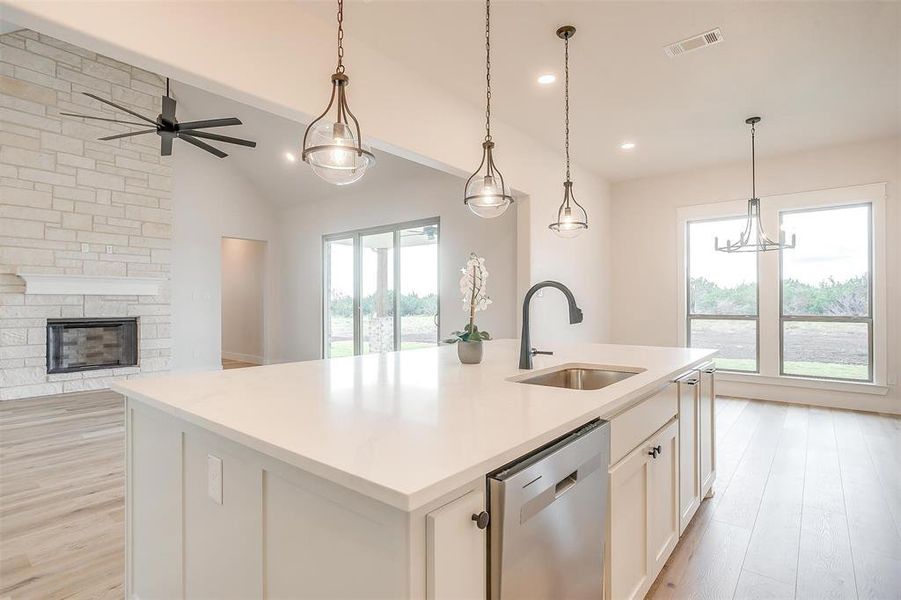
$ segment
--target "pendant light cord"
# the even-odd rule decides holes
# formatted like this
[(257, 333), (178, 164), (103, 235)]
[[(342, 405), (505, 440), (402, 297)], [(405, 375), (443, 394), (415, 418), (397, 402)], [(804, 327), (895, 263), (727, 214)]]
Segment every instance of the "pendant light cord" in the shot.
[(756, 199), (756, 168), (755, 145), (755, 139), (756, 135), (755, 123), (751, 123), (751, 128), (752, 154), (752, 198)]
[(337, 22), (338, 26), (337, 33), (337, 62), (336, 73), (345, 73), (345, 68), (343, 64), (344, 51), (343, 44), (344, 35), (343, 24), (343, 10), (344, 4), (343, 0), (338, 0)]
[(569, 138), (570, 134), (569, 111), (569, 36), (564, 38), (565, 46), (565, 149), (566, 171), (566, 181), (570, 182), (570, 143)]
[(491, 124), (491, 78), (490, 71), (491, 67), (490, 56), (490, 0), (486, 0), (486, 16), (485, 29), (486, 51), (486, 129), (485, 142), (492, 141), (490, 128)]

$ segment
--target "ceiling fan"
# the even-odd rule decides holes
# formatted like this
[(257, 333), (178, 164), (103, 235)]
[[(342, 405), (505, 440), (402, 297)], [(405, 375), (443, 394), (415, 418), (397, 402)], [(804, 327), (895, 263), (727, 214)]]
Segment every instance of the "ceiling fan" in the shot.
[(181, 139), (220, 158), (228, 157), (228, 154), (198, 138), (244, 146), (252, 148), (256, 147), (256, 142), (202, 131), (202, 129), (238, 125), (243, 123), (236, 117), (185, 122), (181, 123), (176, 120), (176, 100), (169, 96), (169, 81), (167, 77), (166, 88), (166, 95), (162, 97), (162, 112), (154, 120), (127, 108), (88, 92), (83, 92), (84, 95), (113, 107), (145, 122), (143, 123), (64, 112), (61, 115), (132, 125), (143, 126), (150, 124), (153, 128), (145, 129), (98, 138), (100, 140), (105, 141), (151, 133), (159, 134), (161, 141), (161, 156), (168, 156), (172, 154), (172, 145), (175, 138)]

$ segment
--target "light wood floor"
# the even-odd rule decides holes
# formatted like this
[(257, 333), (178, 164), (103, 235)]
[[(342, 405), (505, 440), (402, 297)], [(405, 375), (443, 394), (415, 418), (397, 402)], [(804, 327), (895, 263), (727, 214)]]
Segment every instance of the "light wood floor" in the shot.
[(108, 391), (102, 391), (34, 399), (0, 401), (0, 599), (120, 599), (124, 597), (124, 409), (122, 396)]
[[(901, 418), (722, 398), (717, 400), (718, 476), (715, 497), (705, 502), (647, 597), (654, 599), (850, 598), (901, 599)], [(0, 402), (0, 599), (122, 599), (124, 547), (124, 417), (121, 397), (108, 391)]]
[(901, 598), (901, 418), (782, 404), (718, 398), (716, 412), (718, 461), (714, 497), (704, 502), (647, 597), (654, 600), (699, 598), (710, 599), (801, 598), (815, 600), (863, 598), (885, 600)]
[(225, 370), (243, 368), (258, 366), (260, 366), (254, 363), (241, 361), (232, 359), (222, 358), (221, 360), (222, 368)]

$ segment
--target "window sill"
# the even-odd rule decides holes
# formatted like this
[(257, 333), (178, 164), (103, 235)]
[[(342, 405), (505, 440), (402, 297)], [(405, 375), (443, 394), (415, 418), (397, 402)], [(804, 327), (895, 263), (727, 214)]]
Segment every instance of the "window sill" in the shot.
[(887, 395), (889, 386), (867, 382), (853, 382), (785, 376), (771, 376), (758, 374), (729, 372), (720, 370), (716, 372), (718, 380), (741, 383), (749, 383), (774, 386), (782, 386), (811, 389), (878, 395)]

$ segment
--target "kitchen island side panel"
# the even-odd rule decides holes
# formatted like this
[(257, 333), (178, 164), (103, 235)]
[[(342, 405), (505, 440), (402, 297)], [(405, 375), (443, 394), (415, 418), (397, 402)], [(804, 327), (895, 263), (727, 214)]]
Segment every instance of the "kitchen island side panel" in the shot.
[[(409, 598), (411, 582), (419, 579), (410, 573), (409, 515), (201, 429), (132, 399), (128, 399), (127, 567), (128, 596), (146, 600), (202, 597), (231, 598)], [(210, 470), (214, 470), (221, 460), (221, 479), (210, 484)], [(220, 505), (216, 489), (221, 490)]]

